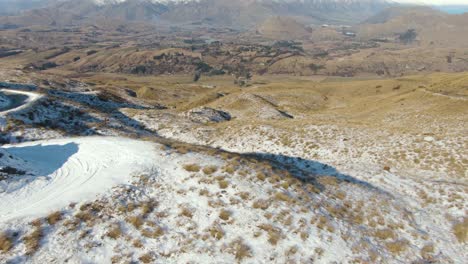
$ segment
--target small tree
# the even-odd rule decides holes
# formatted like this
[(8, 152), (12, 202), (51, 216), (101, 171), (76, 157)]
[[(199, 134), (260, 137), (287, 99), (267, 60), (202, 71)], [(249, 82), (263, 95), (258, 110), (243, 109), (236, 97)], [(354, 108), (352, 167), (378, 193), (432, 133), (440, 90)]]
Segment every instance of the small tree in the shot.
[(325, 68), (323, 65), (315, 64), (316, 63), (311, 63), (309, 66), (309, 68), (315, 73), (313, 74), (317, 74), (318, 71)]
[(193, 81), (196, 82), (198, 82), (201, 77), (201, 72), (200, 71), (196, 71), (194, 75)]
[(416, 39), (417, 35), (417, 31), (416, 33), (415, 29), (409, 29), (404, 33), (400, 34), (399, 38), (401, 42), (403, 42), (405, 44), (409, 44), (413, 42)]

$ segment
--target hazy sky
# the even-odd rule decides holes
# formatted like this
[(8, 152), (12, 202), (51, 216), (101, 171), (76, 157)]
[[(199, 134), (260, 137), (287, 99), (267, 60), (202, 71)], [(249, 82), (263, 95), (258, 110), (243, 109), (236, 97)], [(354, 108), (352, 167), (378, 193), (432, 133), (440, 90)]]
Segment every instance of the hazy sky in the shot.
[(425, 4), (444, 5), (468, 5), (468, 0), (394, 0), (395, 2), (408, 3), (421, 3)]

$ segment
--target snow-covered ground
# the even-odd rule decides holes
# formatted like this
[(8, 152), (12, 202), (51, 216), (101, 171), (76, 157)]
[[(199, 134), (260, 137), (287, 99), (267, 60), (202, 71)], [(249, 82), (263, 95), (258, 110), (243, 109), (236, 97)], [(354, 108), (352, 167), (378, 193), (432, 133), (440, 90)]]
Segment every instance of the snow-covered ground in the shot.
[[(1, 193), (0, 237), (11, 243), (0, 257), (0, 262), (21, 263), (51, 263), (55, 262), (88, 263), (138, 262), (151, 263), (179, 263), (183, 262), (222, 263), (244, 262), (249, 263), (321, 263), (361, 261), (381, 262), (392, 255), (395, 263), (410, 259), (417, 260), (420, 248), (431, 242), (392, 196), (365, 184), (331, 177), (315, 178), (311, 175), (284, 169), (267, 160), (182, 144), (164, 145), (152, 142), (108, 137), (86, 137), (44, 141), (8, 146), (2, 150), (5, 163), (22, 166), (29, 174), (6, 180), (6, 192)], [(371, 225), (378, 225), (381, 233), (376, 232)], [(24, 182), (20, 177), (31, 179)]]
[(65, 139), (32, 142), (15, 145), (2, 146), (9, 154), (22, 160), (27, 165), (29, 177), (20, 176), (11, 181), (1, 182), (0, 187), (0, 222), (15, 218), (37, 216), (59, 209), (73, 202), (78, 202), (96, 198), (97, 194), (104, 193), (116, 185), (128, 183), (136, 172), (148, 172), (155, 163), (155, 156), (154, 145), (150, 143), (121, 138), (89, 137), (85, 138)]

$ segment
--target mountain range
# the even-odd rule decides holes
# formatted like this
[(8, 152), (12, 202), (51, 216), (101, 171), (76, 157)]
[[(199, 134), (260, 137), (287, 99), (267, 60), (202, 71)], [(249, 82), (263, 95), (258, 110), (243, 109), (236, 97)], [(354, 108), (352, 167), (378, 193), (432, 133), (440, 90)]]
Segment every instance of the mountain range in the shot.
[(240, 0), (236, 1), (226, 0), (94, 0), (22, 0), (18, 1), (6, 0), (0, 0), (0, 6), (9, 16), (3, 17), (0, 23), (5, 24), (26, 25), (51, 25), (64, 26), (84, 23), (101, 19), (135, 22), (166, 23), (171, 25), (178, 24), (197, 24), (215, 26), (226, 26), (234, 28), (245, 28), (250, 27), (273, 16), (291, 16), (302, 22), (309, 23), (355, 24), (394, 4), (384, 0)]

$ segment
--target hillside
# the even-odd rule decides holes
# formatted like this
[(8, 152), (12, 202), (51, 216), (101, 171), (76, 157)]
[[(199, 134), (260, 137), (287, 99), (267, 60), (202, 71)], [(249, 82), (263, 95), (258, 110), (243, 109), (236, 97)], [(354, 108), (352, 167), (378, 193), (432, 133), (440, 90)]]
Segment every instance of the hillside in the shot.
[(463, 27), (468, 21), (468, 14), (455, 15), (451, 15), (430, 8), (422, 7), (415, 7), (413, 8), (394, 8), (385, 10), (373, 17), (368, 19), (363, 24), (358, 27), (358, 37), (365, 39), (392, 38), (400, 36), (409, 30), (415, 30), (417, 35), (413, 42), (426, 46), (453, 47), (466, 47), (468, 40), (464, 31)]
[(286, 17), (272, 17), (261, 23), (257, 28), (257, 32), (264, 36), (268, 38), (279, 40), (291, 40), (298, 39), (307, 38), (311, 36), (312, 30), (299, 23), (292, 18)]

